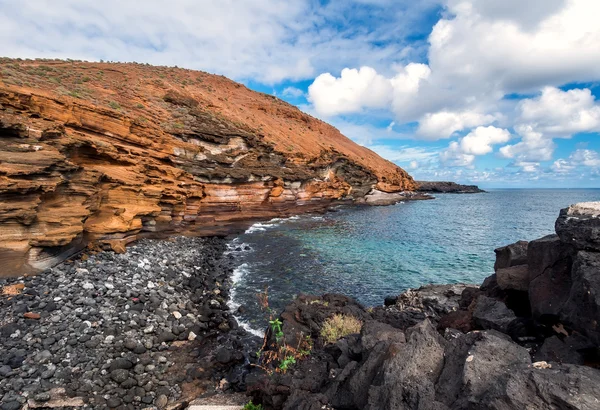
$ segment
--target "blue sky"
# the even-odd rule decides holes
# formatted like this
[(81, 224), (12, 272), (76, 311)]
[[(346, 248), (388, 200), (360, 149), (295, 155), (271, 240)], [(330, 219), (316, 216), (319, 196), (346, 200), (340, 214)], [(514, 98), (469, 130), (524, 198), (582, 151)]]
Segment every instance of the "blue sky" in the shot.
[(445, 180), (479, 184), (484, 187), (600, 187), (600, 25), (596, 24), (600, 6), (598, 0), (418, 0), (219, 0), (148, 0), (143, 3), (127, 0), (30, 0), (23, 2), (0, 0), (0, 55), (25, 58), (52, 57), (90, 60), (133, 61), (190, 68), (226, 75), (256, 90), (273, 94), (338, 127), (347, 136), (407, 169), (416, 179)]

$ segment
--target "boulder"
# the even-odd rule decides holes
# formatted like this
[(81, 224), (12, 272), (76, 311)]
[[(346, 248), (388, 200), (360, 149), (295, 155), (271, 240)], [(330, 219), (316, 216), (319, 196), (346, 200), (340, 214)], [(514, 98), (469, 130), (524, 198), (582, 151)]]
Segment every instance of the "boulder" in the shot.
[(506, 290), (510, 289), (522, 291), (527, 291), (529, 287), (529, 273), (527, 264), (522, 264), (504, 268), (500, 268), (496, 270), (496, 275), (498, 284), (501, 289)]
[[(506, 384), (506, 391), (495, 402), (502, 402), (504, 406), (491, 408), (514, 409), (561, 409), (594, 410), (600, 408), (600, 373), (597, 369), (569, 364), (552, 364), (550, 368), (542, 368), (538, 369), (534, 367), (513, 373)], [(483, 403), (493, 403), (490, 397), (485, 399)]]
[(498, 408), (491, 405), (497, 398), (505, 396), (507, 383), (513, 373), (525, 370), (531, 363), (530, 355), (526, 349), (513, 342), (505, 335), (492, 330), (484, 332), (472, 332), (457, 339), (450, 344), (446, 350), (446, 358), (443, 370), (436, 387), (437, 401), (445, 403), (449, 408)]
[(361, 342), (364, 350), (371, 350), (379, 341), (402, 343), (406, 341), (404, 333), (400, 330), (395, 328), (390, 325), (376, 321), (367, 321), (363, 326), (361, 332)]
[(556, 317), (569, 296), (571, 285), (571, 270), (572, 260), (576, 250), (570, 245), (564, 244), (557, 235), (550, 235), (540, 239), (532, 241), (528, 245), (529, 297), (532, 314), (534, 318), (539, 319), (545, 316)]
[(440, 318), (438, 325), (439, 330), (451, 329), (455, 329), (465, 333), (471, 331), (473, 328), (473, 321), (472, 312), (465, 310), (456, 310), (458, 311), (451, 312), (444, 316)]
[(560, 211), (560, 215), (556, 221), (555, 226), (556, 232), (563, 242), (572, 245), (579, 250), (587, 250), (600, 251), (600, 202), (587, 202), (573, 205)]
[(527, 255), (528, 241), (518, 241), (518, 242), (502, 247), (495, 249), (496, 259), (494, 266), (494, 270), (507, 268), (518, 265), (527, 264)]
[(541, 361), (562, 363), (579, 364), (583, 364), (583, 356), (571, 348), (556, 336), (553, 336), (545, 340), (543, 344), (535, 355), (535, 361), (537, 362)]
[(475, 325), (484, 330), (491, 329), (497, 330), (503, 333), (506, 333), (510, 324), (516, 319), (516, 316), (512, 310), (508, 309), (506, 305), (501, 301), (484, 296), (481, 296), (477, 299), (473, 313), (473, 318)]
[(600, 253), (581, 251), (578, 252), (573, 265), (571, 290), (560, 314), (561, 321), (570, 327), (586, 336), (597, 345), (600, 345), (600, 327), (598, 322), (600, 321)]
[(437, 332), (429, 320), (425, 320), (418, 325), (408, 329), (406, 334), (407, 342), (403, 344), (391, 344), (387, 360), (383, 363), (382, 376), (382, 384), (372, 386), (369, 392), (369, 404), (368, 409), (379, 409), (428, 408), (435, 409), (435, 392), (434, 385), (442, 370), (444, 363), (444, 350), (446, 342)]

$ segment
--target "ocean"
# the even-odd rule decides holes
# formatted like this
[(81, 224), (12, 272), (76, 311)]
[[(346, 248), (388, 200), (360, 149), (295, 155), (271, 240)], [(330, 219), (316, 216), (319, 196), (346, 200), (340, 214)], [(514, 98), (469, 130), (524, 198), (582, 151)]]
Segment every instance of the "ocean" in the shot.
[(561, 209), (573, 203), (600, 200), (600, 189), (542, 189), (536, 190), (506, 189), (477, 194), (438, 194), (434, 200), (407, 202), (385, 207), (342, 207), (321, 215), (304, 215), (255, 224), (243, 234), (232, 240), (229, 246), (236, 265), (231, 302), (231, 308), (244, 307), (243, 312), (237, 314), (238, 320), (248, 329), (260, 330), (266, 326), (266, 320), (258, 305), (256, 295), (268, 288), (270, 306), (280, 312), (295, 296), (302, 294), (344, 293), (368, 306), (381, 305), (386, 295), (396, 295), (408, 289), (432, 283), (479, 283), (493, 272), (496, 248), (520, 240), (530, 240), (554, 233), (554, 223)]

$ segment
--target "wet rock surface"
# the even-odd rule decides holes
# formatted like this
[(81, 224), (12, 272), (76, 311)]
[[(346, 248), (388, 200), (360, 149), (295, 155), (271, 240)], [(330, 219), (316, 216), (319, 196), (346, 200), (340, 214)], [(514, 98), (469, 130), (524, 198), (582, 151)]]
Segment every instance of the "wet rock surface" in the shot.
[[(84, 256), (69, 263), (64, 263), (38, 276), (1, 281), (2, 290), (17, 282), (24, 285), (20, 293), (0, 296), (0, 398), (1, 408), (20, 408), (27, 403), (29, 407), (51, 403), (63, 403), (58, 407), (84, 405), (88, 408), (162, 408), (186, 398), (186, 385), (196, 385), (195, 395), (213, 387), (231, 371), (223, 368), (213, 356), (217, 348), (241, 351), (248, 336), (237, 324), (226, 304), (231, 270), (225, 251), (225, 239), (176, 238), (169, 241), (143, 240), (129, 248), (127, 254), (103, 253)], [(232, 361), (244, 363), (244, 355), (233, 355)]]

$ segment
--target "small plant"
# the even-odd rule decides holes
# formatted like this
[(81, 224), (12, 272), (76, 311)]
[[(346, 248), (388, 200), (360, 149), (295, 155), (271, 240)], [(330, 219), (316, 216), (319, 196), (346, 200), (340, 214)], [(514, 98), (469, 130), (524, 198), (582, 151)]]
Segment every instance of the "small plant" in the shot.
[(336, 342), (340, 339), (351, 334), (360, 333), (362, 326), (362, 322), (354, 317), (349, 315), (337, 314), (329, 318), (324, 322), (320, 333), (326, 343), (331, 344)]
[(308, 336), (299, 335), (298, 345), (294, 347), (287, 345), (282, 327), (283, 323), (280, 319), (274, 316), (275, 312), (270, 308), (268, 298), (268, 288), (262, 293), (256, 294), (261, 307), (268, 315), (270, 330), (276, 341), (268, 345), (268, 334), (265, 335), (263, 345), (256, 353), (260, 362), (255, 365), (270, 374), (275, 372), (284, 373), (288, 371), (290, 367), (310, 354), (312, 350), (312, 339)]
[(137, 103), (136, 106), (136, 108), (140, 109), (144, 109), (145, 107), (143, 104), (139, 103)]
[(261, 404), (256, 405), (251, 401), (250, 400), (243, 408), (243, 410), (263, 410), (263, 408)]
[(279, 368), (282, 372), (286, 372), (290, 366), (296, 363), (296, 361), (294, 357), (292, 356), (287, 356), (280, 362), (279, 367)]
[(110, 108), (117, 110), (119, 110), (121, 107), (118, 103), (114, 101), (110, 101), (108, 104)]

